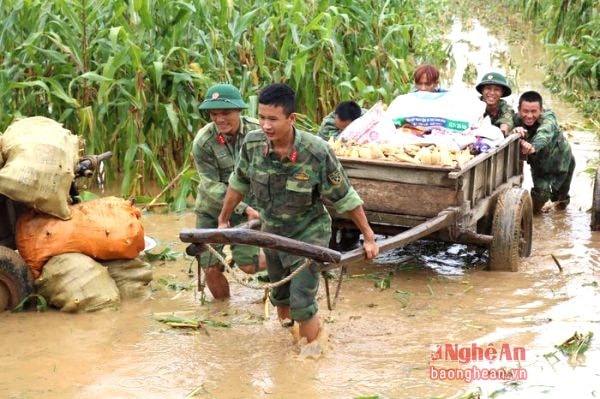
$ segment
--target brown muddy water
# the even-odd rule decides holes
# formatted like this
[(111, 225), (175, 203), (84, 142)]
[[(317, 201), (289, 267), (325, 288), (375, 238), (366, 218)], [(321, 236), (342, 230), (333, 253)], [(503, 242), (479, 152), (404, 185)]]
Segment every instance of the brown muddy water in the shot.
[[(175, 261), (154, 261), (154, 289), (150, 300), (125, 302), (118, 311), (71, 315), (55, 311), (0, 314), (0, 398), (299, 398), (457, 398), (480, 391), (482, 398), (584, 398), (600, 396), (600, 346), (597, 333), (600, 320), (600, 232), (590, 232), (591, 177), (582, 172), (588, 159), (597, 159), (599, 147), (592, 133), (570, 132), (578, 165), (572, 189), (573, 202), (565, 212), (552, 211), (534, 219), (533, 255), (523, 261), (520, 273), (489, 272), (482, 269), (486, 254), (463, 246), (422, 243), (381, 255), (376, 262), (349, 271), (336, 309), (328, 312), (322, 286), (320, 295), (321, 315), (329, 340), (324, 344), (325, 352), (319, 359), (302, 358), (289, 333), (279, 325), (272, 307), (265, 321), (262, 293), (233, 283), (230, 301), (201, 304), (199, 294), (193, 290), (174, 291), (158, 283), (159, 279), (192, 286), (196, 277), (188, 273), (192, 259), (181, 257)], [(179, 214), (146, 214), (143, 219), (147, 234), (159, 241), (155, 253), (167, 247), (182, 253), (185, 246), (177, 240), (180, 229), (194, 226), (193, 213)], [(516, 360), (433, 360), (435, 350), (448, 347), (523, 350)], [(228, 323), (230, 327), (207, 326), (200, 330), (173, 329), (154, 320), (154, 313), (173, 312)], [(572, 362), (560, 353), (546, 357), (575, 332), (596, 333), (586, 354)], [(481, 379), (481, 372), (499, 373), (506, 368), (519, 370), (520, 381), (506, 382)], [(542, 90), (540, 71), (522, 66), (522, 86)], [(551, 97), (546, 97), (563, 122), (577, 121), (573, 110)], [(474, 370), (472, 377), (452, 375), (455, 368)], [(383, 290), (375, 286), (388, 276), (391, 286)], [(416, 259), (401, 265), (399, 261), (408, 252)], [(480, 73), (487, 72), (485, 62), (477, 66)], [(535, 65), (522, 56), (522, 65)], [(471, 38), (485, 34), (471, 30)], [(553, 254), (564, 269), (559, 272)], [(536, 58), (534, 50), (526, 54)]]

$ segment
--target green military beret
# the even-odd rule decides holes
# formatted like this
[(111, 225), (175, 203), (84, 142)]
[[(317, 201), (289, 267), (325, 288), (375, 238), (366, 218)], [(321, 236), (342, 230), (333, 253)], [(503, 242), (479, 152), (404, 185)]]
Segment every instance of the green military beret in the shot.
[(502, 74), (495, 72), (484, 74), (481, 81), (476, 87), (476, 90), (480, 93), (482, 93), (483, 87), (486, 85), (497, 85), (503, 87), (503, 93), (502, 97), (506, 97), (512, 94), (511, 88), (508, 86), (506, 78)]
[(247, 109), (248, 105), (243, 100), (239, 90), (231, 84), (217, 84), (209, 88), (209, 89), (206, 93), (205, 100), (200, 104), (199, 109), (202, 110), (229, 109)]

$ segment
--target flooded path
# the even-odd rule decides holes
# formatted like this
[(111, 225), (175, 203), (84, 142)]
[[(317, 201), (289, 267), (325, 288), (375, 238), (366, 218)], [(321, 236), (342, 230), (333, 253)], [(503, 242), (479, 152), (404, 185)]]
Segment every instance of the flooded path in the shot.
[[(587, 159), (598, 157), (599, 145), (591, 133), (572, 132), (571, 139), (578, 164), (572, 191), (573, 201), (565, 213), (552, 211), (534, 219), (533, 255), (524, 261), (518, 274), (482, 271), (486, 255), (460, 246), (428, 246), (426, 251), (412, 250), (416, 260), (399, 265), (398, 260), (411, 248), (382, 255), (375, 264), (354, 268), (346, 278), (336, 310), (328, 312), (322, 286), (320, 294), (321, 316), (329, 337), (326, 353), (318, 360), (300, 358), (288, 332), (279, 326), (272, 306), (265, 321), (262, 293), (232, 283), (232, 300), (201, 305), (195, 289), (177, 291), (166, 287), (164, 282), (179, 283), (179, 287), (194, 288), (195, 268), (190, 258), (154, 262), (154, 290), (150, 300), (125, 302), (119, 311), (72, 315), (51, 311), (43, 313), (0, 314), (0, 398), (256, 398), (457, 398), (469, 393), (482, 392), (482, 397), (517, 398), (586, 398), (600, 395), (600, 343), (597, 332), (600, 321), (600, 232), (590, 232), (591, 178), (583, 172)], [(178, 215), (144, 214), (146, 233), (159, 241), (155, 253), (167, 247), (182, 253), (185, 246), (177, 240), (180, 229), (195, 225), (193, 213)], [(468, 347), (525, 348), (524, 359), (464, 362), (431, 359), (438, 346)], [(498, 370), (505, 368), (526, 370), (526, 380), (506, 384), (482, 379), (434, 378), (432, 368), (449, 370), (456, 367)], [(576, 331), (597, 333), (584, 357), (572, 364), (561, 354), (545, 357)], [(153, 315), (162, 312), (186, 312), (209, 321), (201, 330), (173, 329), (154, 320)], [(526, 88), (542, 90), (540, 72), (522, 67), (519, 92)], [(562, 123), (573, 121), (575, 112), (543, 92)], [(383, 279), (390, 278), (390, 288), (381, 289), (375, 286)], [(224, 322), (230, 327), (219, 327), (209, 322)], [(560, 262), (562, 273), (557, 267), (552, 255)]]

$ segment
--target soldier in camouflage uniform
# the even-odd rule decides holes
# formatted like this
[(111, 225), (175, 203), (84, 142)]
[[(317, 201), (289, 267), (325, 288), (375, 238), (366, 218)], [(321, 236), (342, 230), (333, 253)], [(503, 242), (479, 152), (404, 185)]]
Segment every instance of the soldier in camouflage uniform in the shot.
[(511, 90), (507, 83), (506, 78), (499, 73), (493, 72), (484, 75), (480, 83), (476, 86), (476, 90), (483, 95), (479, 98), (486, 103), (486, 109), (484, 113), (484, 117), (489, 115), (492, 125), (497, 126), (506, 137), (513, 128), (514, 112), (512, 108), (506, 101), (500, 98), (510, 96)]
[[(206, 97), (198, 109), (208, 111), (212, 121), (197, 132), (193, 143), (192, 152), (200, 180), (195, 208), (197, 228), (217, 228), (217, 216), (220, 212), (227, 187), (229, 177), (233, 170), (242, 141), (249, 131), (261, 128), (257, 120), (241, 115), (241, 110), (248, 108), (237, 88), (228, 84), (216, 84), (207, 91)], [(215, 299), (227, 298), (230, 294), (229, 285), (216, 258), (207, 250), (201, 256), (200, 264), (206, 268), (206, 284)], [(243, 270), (248, 273), (253, 273), (258, 270), (261, 258), (264, 268), (264, 255), (255, 247), (239, 245), (232, 247), (233, 260)], [(240, 202), (232, 218), (232, 223), (238, 224), (252, 218), (258, 218), (258, 212), (245, 202)]]
[[(314, 135), (295, 128), (295, 92), (286, 84), (273, 84), (264, 88), (259, 95), (259, 119), (262, 130), (249, 133), (243, 143), (237, 163), (229, 181), (229, 185), (219, 220), (219, 228), (227, 227), (234, 209), (245, 193), (251, 191), (255, 196), (260, 214), (261, 230), (327, 247), (331, 234), (331, 219), (323, 203), (323, 198), (329, 200), (337, 212), (347, 212), (363, 234), (366, 259), (373, 259), (378, 253), (378, 248), (362, 207), (362, 201), (351, 185), (340, 163), (327, 143)], [(300, 335), (310, 342), (316, 338), (320, 328), (315, 298), (320, 278), (314, 263), (293, 278), (291, 282), (272, 291), (271, 301), (277, 308), (280, 320), (294, 319), (300, 323)], [(269, 277), (272, 282), (279, 281), (305, 262), (305, 258), (274, 250), (265, 249)]]
[(575, 167), (575, 160), (568, 142), (558, 124), (555, 114), (549, 110), (544, 110), (541, 95), (533, 90), (522, 94), (519, 100), (518, 114), (515, 118), (515, 127), (514, 131), (521, 134), (521, 152), (527, 156), (527, 161), (530, 165), (532, 178), (534, 186), (531, 191), (534, 214), (540, 213), (545, 203), (549, 200), (555, 203), (557, 209), (564, 210), (570, 202), (569, 190)]
[(322, 122), (317, 135), (326, 141), (333, 137), (335, 139), (350, 123), (364, 114), (366, 110), (361, 109), (357, 103), (353, 101), (345, 101), (339, 103), (336, 107), (335, 111), (327, 115)]

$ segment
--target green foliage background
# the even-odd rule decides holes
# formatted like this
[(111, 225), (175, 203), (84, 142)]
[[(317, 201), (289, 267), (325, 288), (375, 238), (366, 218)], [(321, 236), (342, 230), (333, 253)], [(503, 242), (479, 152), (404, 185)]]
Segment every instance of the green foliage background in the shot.
[[(120, 181), (120, 193), (125, 196), (152, 195), (178, 175), (179, 180), (161, 198), (177, 209), (185, 208), (196, 189), (196, 174), (189, 158), (190, 148), (194, 133), (207, 119), (196, 109), (208, 86), (218, 82), (229, 82), (239, 87), (253, 106), (250, 113), (255, 111), (257, 93), (266, 83), (285, 82), (297, 89), (301, 127), (312, 131), (338, 101), (353, 98), (366, 107), (381, 99), (387, 102), (410, 88), (412, 71), (418, 63), (429, 62), (442, 66), (447, 62), (450, 49), (442, 37), (452, 5), (443, 0), (334, 1), (330, 0), (179, 0), (2, 0), (0, 6), (0, 131), (19, 116), (44, 115), (59, 121), (85, 139), (88, 154), (113, 150), (109, 178)], [(547, 45), (556, 55), (548, 69), (548, 86), (578, 102), (597, 125), (600, 106), (600, 13), (594, 0), (503, 0), (505, 4), (537, 24)]]
[(545, 67), (548, 78), (546, 84), (555, 92), (564, 94), (568, 98), (576, 102), (580, 107), (590, 118), (596, 129), (600, 130), (600, 5), (597, 0), (503, 0), (503, 2), (516, 12), (523, 14), (526, 20), (533, 21), (534, 25), (540, 30), (547, 48), (553, 53), (552, 62)]
[(122, 195), (148, 195), (150, 180), (163, 188), (181, 171), (181, 179), (163, 198), (177, 209), (184, 208), (195, 187), (196, 174), (189, 159), (190, 147), (195, 132), (206, 120), (197, 107), (207, 88), (215, 82), (229, 82), (239, 87), (253, 105), (260, 87), (272, 82), (286, 82), (297, 90), (302, 127), (311, 129), (342, 99), (357, 99), (367, 106), (382, 98), (386, 102), (409, 89), (413, 67), (422, 61), (442, 65), (450, 50), (442, 38), (441, 13), (445, 10), (444, 1), (390, 0), (341, 1), (323, 0), (187, 0), (2, 0), (0, 9), (0, 130), (4, 130), (15, 117), (44, 115), (64, 123), (69, 129), (85, 138), (88, 154), (112, 150), (111, 170), (119, 176)]

